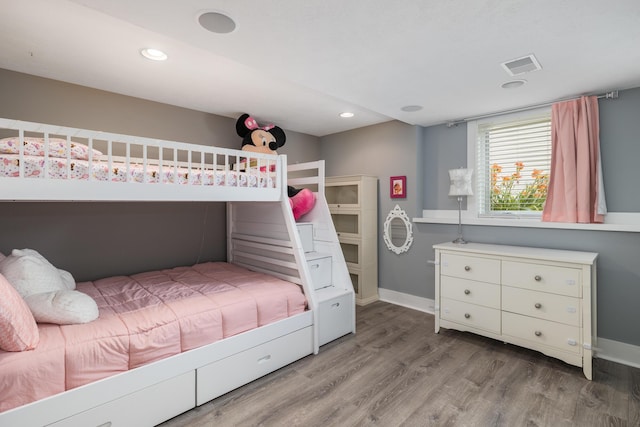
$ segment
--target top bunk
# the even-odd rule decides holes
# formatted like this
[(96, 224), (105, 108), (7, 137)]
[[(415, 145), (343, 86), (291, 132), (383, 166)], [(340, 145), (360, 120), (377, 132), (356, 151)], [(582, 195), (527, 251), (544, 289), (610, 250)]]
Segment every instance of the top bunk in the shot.
[(0, 118), (0, 201), (277, 201), (286, 196), (286, 156), (264, 154), (232, 149), (185, 143)]

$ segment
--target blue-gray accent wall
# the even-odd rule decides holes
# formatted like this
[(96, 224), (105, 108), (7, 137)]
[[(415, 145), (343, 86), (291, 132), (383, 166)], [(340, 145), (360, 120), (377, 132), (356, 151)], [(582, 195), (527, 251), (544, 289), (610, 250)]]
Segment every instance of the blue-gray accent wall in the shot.
[[(379, 222), (381, 231), (384, 219), (393, 202), (388, 196), (387, 183), (389, 175), (408, 175), (409, 197), (399, 203), (412, 216), (421, 216), (423, 210), (457, 210), (456, 199), (448, 196), (448, 169), (466, 166), (467, 129), (464, 123), (451, 127), (439, 125), (412, 132), (413, 127), (395, 121), (379, 125), (322, 138), (321, 156), (327, 160), (327, 170), (336, 175), (358, 173), (377, 175), (380, 180), (379, 200), (380, 204)], [(478, 242), (589, 251), (599, 253), (597, 269), (597, 320), (598, 336), (636, 346), (640, 345), (640, 253), (640, 233), (484, 226), (464, 226), (465, 239)], [(640, 160), (640, 88), (620, 91), (618, 100), (600, 99), (601, 148), (606, 197), (610, 212), (640, 212), (640, 181), (637, 177), (637, 164)], [(454, 239), (457, 225), (414, 223), (414, 244), (408, 253), (398, 256), (387, 250), (381, 239), (379, 249), (379, 269), (380, 287), (394, 291), (431, 299), (435, 296), (434, 267), (427, 262), (434, 258), (433, 245)]]

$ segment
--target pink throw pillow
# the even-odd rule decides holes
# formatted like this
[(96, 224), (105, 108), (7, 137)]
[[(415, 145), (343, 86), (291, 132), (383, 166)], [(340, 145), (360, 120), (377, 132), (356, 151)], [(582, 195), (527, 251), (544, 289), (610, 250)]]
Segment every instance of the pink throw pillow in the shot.
[(0, 274), (0, 349), (7, 351), (21, 351), (34, 349), (39, 344), (39, 335), (37, 325), (33, 316), (29, 308), (24, 300), (2, 274)]

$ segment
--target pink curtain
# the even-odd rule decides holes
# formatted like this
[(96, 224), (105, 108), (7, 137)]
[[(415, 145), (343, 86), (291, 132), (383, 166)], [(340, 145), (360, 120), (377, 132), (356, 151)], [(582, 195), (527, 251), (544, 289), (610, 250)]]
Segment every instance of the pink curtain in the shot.
[(552, 150), (550, 179), (547, 197), (542, 216), (542, 221), (581, 223), (603, 223), (606, 212), (601, 168), (599, 142), (599, 114), (597, 97), (592, 96), (553, 104), (552, 109)]

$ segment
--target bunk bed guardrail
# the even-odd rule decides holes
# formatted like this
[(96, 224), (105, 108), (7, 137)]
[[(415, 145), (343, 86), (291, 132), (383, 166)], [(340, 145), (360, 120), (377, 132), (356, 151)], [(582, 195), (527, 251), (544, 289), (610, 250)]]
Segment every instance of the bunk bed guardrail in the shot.
[(117, 201), (190, 200), (259, 201), (278, 200), (282, 197), (283, 173), (287, 162), (280, 156), (195, 144), (132, 136), (0, 118), (0, 183), (4, 189), (0, 193), (0, 200), (110, 200)]

